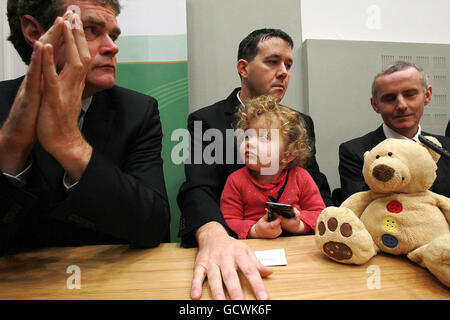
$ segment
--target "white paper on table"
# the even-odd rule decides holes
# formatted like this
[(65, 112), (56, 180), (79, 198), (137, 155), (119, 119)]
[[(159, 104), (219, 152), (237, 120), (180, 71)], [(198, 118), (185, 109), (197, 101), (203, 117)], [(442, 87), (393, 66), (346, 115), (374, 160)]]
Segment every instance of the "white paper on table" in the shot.
[(256, 251), (254, 252), (258, 260), (265, 266), (276, 266), (287, 265), (287, 262), (284, 248), (280, 249), (266, 250), (260, 251)]

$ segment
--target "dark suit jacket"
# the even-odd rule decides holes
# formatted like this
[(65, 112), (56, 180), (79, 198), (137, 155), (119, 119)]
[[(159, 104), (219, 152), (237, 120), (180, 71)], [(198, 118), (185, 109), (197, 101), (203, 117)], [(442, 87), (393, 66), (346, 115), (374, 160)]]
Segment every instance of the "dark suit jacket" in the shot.
[(450, 137), (450, 120), (449, 120), (445, 133), (446, 138), (447, 137)]
[[(351, 195), (357, 192), (369, 190), (369, 188), (366, 184), (362, 172), (364, 160), (363, 156), (366, 151), (369, 151), (386, 138), (381, 125), (379, 128), (361, 137), (351, 140), (340, 145), (339, 150), (339, 170), (341, 185), (340, 195), (336, 202), (337, 206)], [(434, 192), (445, 196), (450, 197), (450, 162), (441, 157), (437, 164), (437, 177), (430, 190)], [(450, 148), (450, 139), (445, 137), (434, 135), (422, 131), (422, 135), (435, 136), (446, 150)]]
[[(220, 197), (228, 176), (233, 172), (245, 165), (238, 164), (236, 142), (227, 148), (225, 142), (222, 152), (224, 164), (208, 164), (204, 163), (198, 164), (185, 164), (186, 182), (181, 186), (178, 196), (178, 204), (182, 213), (180, 223), (180, 236), (184, 246), (196, 246), (195, 232), (199, 227), (208, 222), (215, 221), (221, 223), (231, 235), (237, 236), (227, 225), (220, 210)], [(201, 135), (210, 128), (218, 129), (225, 138), (226, 129), (231, 129), (236, 120), (235, 115), (239, 102), (237, 98), (237, 93), (241, 88), (236, 88), (226, 99), (190, 114), (188, 120), (188, 128), (191, 135), (191, 160), (195, 159), (195, 149), (202, 151), (211, 142), (203, 142), (200, 134), (194, 135), (194, 121), (198, 121), (202, 124)], [(321, 173), (314, 155), (306, 168), (317, 184), (326, 205), (332, 205), (329, 186), (326, 177)], [(312, 120), (309, 116), (302, 114), (306, 128), (314, 146), (314, 129)], [(234, 150), (234, 160), (227, 163), (226, 159), (230, 158), (230, 150)], [(198, 158), (204, 159), (199, 153)]]
[[(157, 246), (161, 241), (169, 241), (169, 225), (170, 215), (162, 168), (161, 149), (162, 134), (157, 101), (151, 97), (120, 87), (115, 87), (95, 94), (85, 116), (82, 133), (93, 149), (92, 157), (79, 183), (68, 192), (63, 185), (63, 168), (37, 142), (31, 155), (33, 161), (30, 174), (24, 187), (17, 187), (0, 172), (0, 251), (7, 252), (39, 247), (56, 246), (75, 246), (87, 244), (127, 243), (134, 246), (147, 247)], [(0, 82), (0, 125), (7, 117), (22, 78), (15, 80)]]

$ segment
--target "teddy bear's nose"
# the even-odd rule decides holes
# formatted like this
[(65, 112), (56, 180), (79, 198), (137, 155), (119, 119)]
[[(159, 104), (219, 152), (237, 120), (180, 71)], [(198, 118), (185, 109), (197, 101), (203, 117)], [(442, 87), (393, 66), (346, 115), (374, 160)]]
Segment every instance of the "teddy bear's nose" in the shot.
[(385, 182), (389, 181), (394, 175), (395, 170), (388, 166), (383, 164), (382, 164), (375, 166), (373, 170), (373, 175), (376, 179), (380, 181)]

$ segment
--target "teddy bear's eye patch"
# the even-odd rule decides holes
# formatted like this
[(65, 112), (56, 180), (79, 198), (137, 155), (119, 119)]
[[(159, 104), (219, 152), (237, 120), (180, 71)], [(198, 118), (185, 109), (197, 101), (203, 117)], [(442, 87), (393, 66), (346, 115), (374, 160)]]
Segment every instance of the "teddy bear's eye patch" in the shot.
[(391, 152), (389, 152), (388, 155), (390, 157), (394, 154)]

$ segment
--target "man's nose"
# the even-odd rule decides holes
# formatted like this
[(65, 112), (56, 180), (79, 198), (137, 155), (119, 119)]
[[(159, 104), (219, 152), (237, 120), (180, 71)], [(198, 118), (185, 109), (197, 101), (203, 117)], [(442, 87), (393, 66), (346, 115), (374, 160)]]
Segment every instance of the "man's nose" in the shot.
[(408, 107), (407, 103), (404, 97), (400, 94), (397, 97), (396, 104), (396, 108), (402, 110), (406, 110)]
[(100, 49), (100, 53), (103, 55), (109, 55), (112, 57), (113, 57), (118, 53), (119, 49), (117, 45), (109, 35), (105, 35), (102, 40)]
[(286, 78), (289, 73), (289, 69), (287, 67), (285, 63), (280, 63), (280, 66), (278, 72), (278, 77)]

